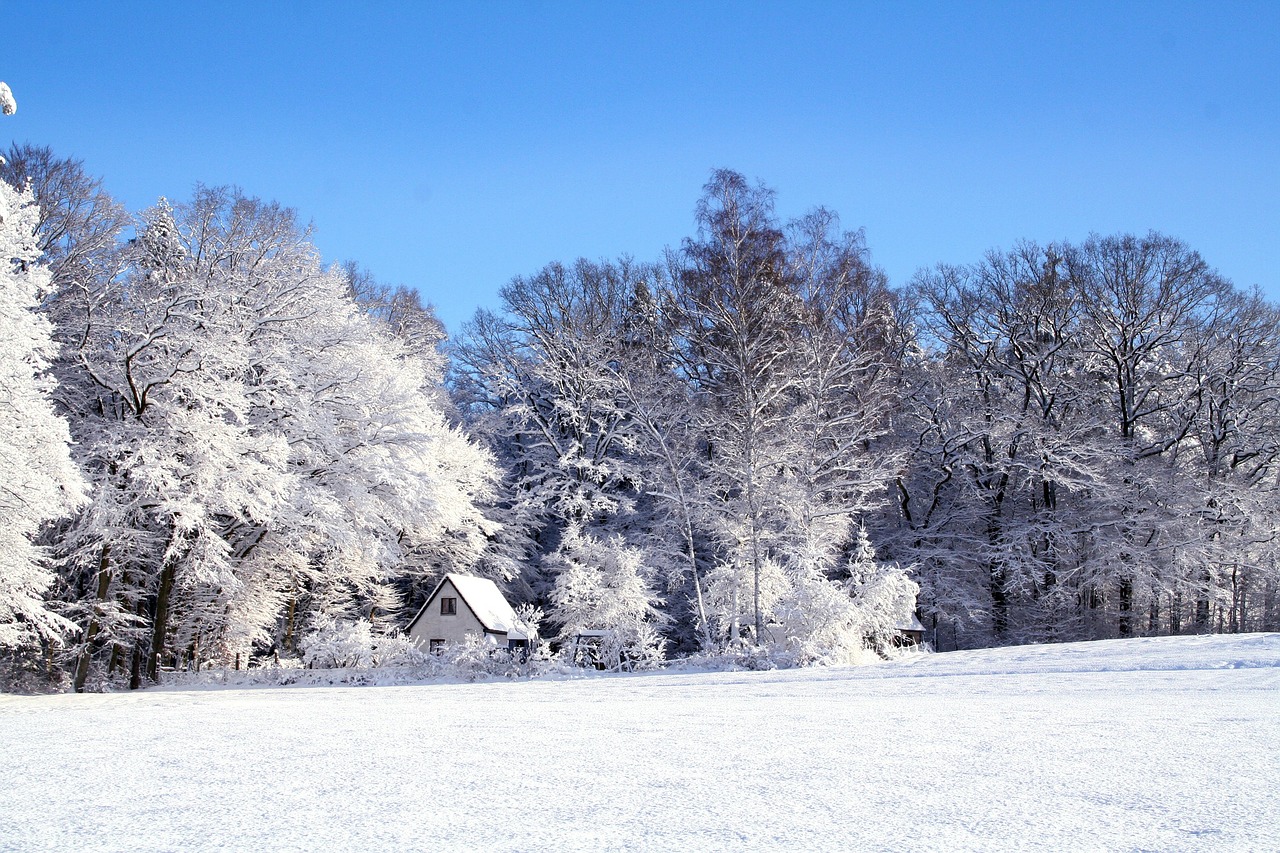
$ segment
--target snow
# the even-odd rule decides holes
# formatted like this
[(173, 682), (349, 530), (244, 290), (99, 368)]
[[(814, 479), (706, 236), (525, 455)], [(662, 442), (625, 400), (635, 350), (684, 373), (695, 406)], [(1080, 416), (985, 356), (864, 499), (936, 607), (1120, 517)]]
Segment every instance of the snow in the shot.
[(3, 82), (0, 82), (0, 113), (7, 115), (12, 115), (16, 113), (17, 107), (16, 101), (9, 86)]
[(425, 849), (440, 851), (594, 850), (1120, 850), (1199, 851), (1280, 850), (1280, 634), (1111, 641), (923, 655), (877, 666), (764, 672), (673, 672), (536, 681), (356, 688), (158, 689), (129, 694), (0, 697), (0, 850)]

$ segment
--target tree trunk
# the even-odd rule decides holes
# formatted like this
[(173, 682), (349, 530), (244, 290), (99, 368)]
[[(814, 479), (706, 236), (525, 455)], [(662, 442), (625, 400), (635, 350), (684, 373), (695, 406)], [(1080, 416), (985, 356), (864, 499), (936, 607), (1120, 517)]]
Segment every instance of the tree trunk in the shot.
[(1274, 579), (1270, 578), (1265, 581), (1263, 604), (1262, 631), (1275, 631), (1280, 628), (1280, 622), (1277, 618), (1280, 607), (1277, 607), (1277, 586)]
[(746, 494), (748, 510), (750, 517), (750, 537), (753, 584), (754, 644), (758, 646), (763, 643), (762, 618), (760, 602), (760, 580), (761, 572), (759, 542), (760, 514), (758, 510), (755, 478), (757, 461), (754, 442), (755, 435), (753, 419), (748, 411), (746, 427)]
[(296, 597), (290, 597), (288, 608), (286, 626), (286, 630), (283, 642), (284, 647), (291, 652), (294, 651), (293, 644), (293, 640), (296, 606), (297, 602)]
[(147, 663), (147, 677), (153, 683), (159, 683), (158, 673), (161, 656), (163, 652), (169, 612), (169, 601), (176, 576), (176, 567), (170, 562), (162, 571), (160, 576), (153, 622), (152, 640)]
[(1202, 577), (1204, 585), (1196, 602), (1196, 629), (1198, 633), (1210, 633), (1211, 606), (1209, 596), (1212, 580), (1211, 574), (1207, 570)]
[(1241, 592), (1238, 573), (1238, 567), (1233, 566), (1231, 576), (1232, 599), (1231, 604), (1228, 625), (1228, 632), (1233, 634), (1240, 633), (1241, 629), (1240, 622), (1237, 617), (1240, 604)]
[(737, 645), (741, 637), (741, 620), (740, 616), (741, 602), (741, 585), (738, 578), (738, 573), (735, 569), (733, 574), (732, 605), (732, 619), (729, 630), (729, 643), (731, 647)]
[(141, 672), (141, 662), (142, 654), (140, 645), (135, 642), (132, 653), (131, 660), (129, 689), (134, 690), (139, 689), (142, 683)]
[(1126, 576), (1121, 578), (1119, 582), (1118, 597), (1119, 601), (1118, 605), (1120, 613), (1118, 627), (1119, 637), (1129, 637), (1133, 635), (1132, 624), (1133, 582), (1131, 577)]
[(105, 543), (101, 550), (96, 594), (95, 613), (86, 629), (83, 646), (77, 662), (73, 684), (75, 692), (83, 692), (89, 671), (92, 654), (92, 644), (100, 629), (97, 611), (106, 599), (110, 581), (109, 567), (110, 545)]
[(994, 563), (989, 570), (989, 590), (992, 600), (992, 630), (994, 638), (998, 641), (1004, 638), (1008, 629), (1008, 602), (1005, 587), (1005, 575)]
[(762, 616), (760, 601), (760, 580), (761, 570), (758, 537), (753, 528), (752, 539), (753, 589), (754, 631), (754, 644), (758, 646), (763, 643)]
[[(1004, 569), (998, 559), (992, 558), (988, 565), (988, 587), (992, 603), (992, 628), (993, 638), (998, 642), (1004, 638), (1007, 632), (1009, 615), (1008, 610), (1007, 578)], [(993, 516), (989, 516), (987, 523), (987, 539), (993, 553), (998, 553), (1001, 533), (998, 514), (1002, 505), (1002, 499), (997, 497)]]

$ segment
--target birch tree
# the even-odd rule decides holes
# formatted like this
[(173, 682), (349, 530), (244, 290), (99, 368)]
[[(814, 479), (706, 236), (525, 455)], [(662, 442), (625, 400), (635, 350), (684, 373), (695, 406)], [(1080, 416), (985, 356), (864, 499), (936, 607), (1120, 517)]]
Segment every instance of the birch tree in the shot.
[(713, 174), (697, 207), (698, 237), (686, 240), (681, 253), (676, 299), (683, 349), (683, 369), (699, 402), (708, 450), (708, 469), (719, 493), (718, 538), (724, 549), (710, 580), (721, 616), (721, 630), (731, 644), (740, 641), (744, 616), (757, 643), (763, 640), (766, 609), (779, 590), (776, 561), (770, 560), (779, 518), (776, 497), (787, 467), (791, 441), (787, 430), (795, 371), (794, 341), (799, 328), (799, 305), (794, 289), (788, 281), (783, 234), (773, 218), (773, 192), (751, 185), (740, 175), (723, 169)]

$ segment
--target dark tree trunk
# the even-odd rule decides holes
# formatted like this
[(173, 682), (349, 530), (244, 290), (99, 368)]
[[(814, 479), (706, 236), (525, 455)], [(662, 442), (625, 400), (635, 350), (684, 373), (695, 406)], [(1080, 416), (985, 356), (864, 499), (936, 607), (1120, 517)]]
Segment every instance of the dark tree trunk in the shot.
[(1280, 621), (1277, 617), (1280, 613), (1280, 609), (1277, 605), (1277, 587), (1275, 581), (1269, 578), (1266, 582), (1264, 591), (1263, 604), (1262, 631), (1275, 631), (1280, 629)]
[(1122, 577), (1119, 583), (1118, 594), (1118, 607), (1120, 612), (1118, 628), (1120, 637), (1129, 637), (1133, 635), (1132, 623), (1133, 583), (1131, 577)]
[(158, 683), (159, 664), (163, 651), (169, 613), (169, 601), (176, 576), (176, 569), (171, 562), (161, 572), (153, 622), (152, 640), (147, 663), (147, 677), (153, 683)]
[(142, 654), (140, 645), (135, 643), (132, 653), (131, 660), (129, 688), (133, 690), (139, 689), (142, 684), (141, 669), (141, 662)]
[(94, 640), (101, 628), (96, 611), (106, 599), (110, 581), (109, 565), (110, 545), (104, 543), (100, 556), (96, 596), (95, 613), (86, 629), (83, 647), (77, 661), (73, 684), (75, 692), (83, 692), (89, 671)]
[(284, 648), (291, 653), (295, 651), (294, 646), (294, 637), (295, 617), (297, 601), (296, 597), (291, 597), (289, 601), (286, 623), (286, 629), (283, 641)]
[(1206, 571), (1204, 578), (1204, 587), (1196, 603), (1196, 614), (1195, 619), (1197, 633), (1208, 633), (1211, 628), (1211, 604), (1208, 595), (1211, 579)]
[(1006, 581), (1004, 572), (992, 565), (990, 572), (990, 580), (989, 587), (992, 600), (992, 629), (994, 637), (999, 640), (1004, 637), (1008, 629), (1008, 602), (1005, 587)]

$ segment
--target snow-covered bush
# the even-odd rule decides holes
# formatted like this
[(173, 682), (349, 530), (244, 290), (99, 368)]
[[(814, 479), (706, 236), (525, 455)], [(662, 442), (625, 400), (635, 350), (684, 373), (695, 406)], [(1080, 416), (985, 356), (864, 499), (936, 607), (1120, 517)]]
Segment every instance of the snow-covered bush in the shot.
[(682, 665), (699, 668), (724, 669), (768, 669), (815, 665), (842, 665), (872, 663), (895, 654), (900, 629), (909, 623), (914, 612), (918, 587), (897, 564), (878, 562), (865, 530), (859, 530), (847, 570), (850, 578), (843, 583), (828, 579), (816, 558), (794, 567), (788, 579), (790, 588), (770, 604), (770, 620), (765, 624), (761, 643), (732, 644), (720, 651), (690, 657)]
[(798, 665), (794, 655), (781, 648), (741, 643), (724, 649), (698, 653), (669, 663), (669, 668), (680, 670), (705, 671), (735, 671), (739, 670), (762, 671), (791, 668)]
[(468, 637), (464, 642), (447, 646), (431, 656), (441, 677), (457, 678), (470, 681), (493, 677), (510, 678), (534, 677), (552, 671), (563, 671), (562, 665), (551, 657), (548, 644), (542, 642), (530, 653), (493, 646), (476, 637)]
[(598, 652), (601, 663), (609, 670), (651, 669), (664, 660), (663, 641), (655, 627), (662, 619), (657, 607), (661, 599), (650, 588), (650, 570), (644, 564), (644, 553), (639, 549), (626, 545), (620, 535), (601, 540), (575, 526), (567, 531), (558, 550), (545, 562), (557, 576), (552, 592), (552, 618), (562, 626), (559, 636), (567, 644), (584, 634), (601, 636)]
[(421, 663), (423, 655), (413, 643), (399, 633), (380, 635), (374, 632), (371, 623), (363, 619), (351, 621), (331, 619), (324, 619), (318, 622), (316, 629), (301, 639), (302, 659), (306, 667), (315, 669), (360, 668), (412, 665)]
[(560, 648), (559, 657), (565, 664), (577, 667), (595, 666), (612, 671), (634, 672), (657, 669), (665, 666), (666, 658), (663, 652), (664, 641), (653, 626), (643, 623), (638, 625), (577, 635)]
[[(490, 679), (511, 679), (582, 673), (553, 658), (546, 643), (540, 644), (531, 654), (517, 653), (485, 643), (477, 638), (445, 647), (432, 654), (423, 652), (401, 635), (381, 637), (355, 623), (335, 623), (311, 635), (314, 639), (307, 647), (312, 663), (305, 659), (267, 657), (253, 660), (247, 669), (206, 668), (199, 672), (178, 672), (167, 675), (168, 684), (199, 685), (406, 685), (438, 680), (471, 682)], [(364, 661), (348, 666), (327, 665), (336, 659)], [(98, 689), (113, 689), (113, 685), (103, 684)]]
[(824, 664), (858, 664), (879, 660), (875, 654), (867, 651), (865, 641), (867, 614), (858, 601), (839, 585), (815, 570), (802, 573), (794, 579), (792, 590), (778, 605), (775, 612), (777, 623), (770, 626), (765, 634), (773, 640), (769, 645), (774, 651), (774, 656), (797, 665)]

